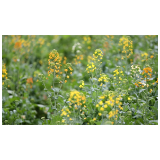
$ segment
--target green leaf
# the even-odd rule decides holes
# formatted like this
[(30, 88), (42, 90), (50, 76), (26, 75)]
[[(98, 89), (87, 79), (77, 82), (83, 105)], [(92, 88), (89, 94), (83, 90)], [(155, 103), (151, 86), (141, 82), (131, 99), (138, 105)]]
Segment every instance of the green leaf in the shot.
[(39, 104), (35, 104), (39, 107), (42, 108), (47, 107), (45, 105)]
[(22, 119), (16, 119), (15, 122), (15, 124), (19, 124), (23, 122)]
[(146, 90), (144, 89), (140, 89), (139, 92), (140, 93)]
[(110, 121), (104, 121), (103, 120), (102, 125), (112, 125), (112, 122)]
[(150, 124), (154, 124), (158, 125), (158, 120), (150, 120), (149, 122)]

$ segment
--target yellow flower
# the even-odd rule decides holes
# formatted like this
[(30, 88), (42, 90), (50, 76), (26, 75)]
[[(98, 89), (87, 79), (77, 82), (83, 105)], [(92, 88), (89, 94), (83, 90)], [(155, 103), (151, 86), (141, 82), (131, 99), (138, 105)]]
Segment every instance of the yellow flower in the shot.
[(119, 107), (122, 111), (124, 109), (119, 105)]
[(128, 100), (131, 100), (130, 96), (129, 98), (128, 96)]
[(65, 84), (67, 81), (68, 80), (65, 80)]
[(66, 121), (63, 119), (62, 122), (63, 123)]
[(99, 104), (96, 104), (96, 107), (99, 107)]
[(106, 105), (105, 103), (104, 108), (107, 108), (107, 104)]
[(102, 107), (101, 106), (100, 111), (104, 111), (104, 108)]
[(103, 114), (99, 113), (97, 114), (100, 116)]
[(66, 77), (69, 78), (69, 76)]
[(78, 87), (83, 88), (83, 86), (81, 85)]
[(104, 99), (106, 97), (104, 96), (100, 96), (100, 99)]
[(71, 121), (72, 119), (73, 118), (68, 119)]
[(64, 111), (63, 111), (61, 115), (61, 116), (66, 115), (68, 114)]
[(93, 121), (96, 121), (96, 118), (93, 118)]
[(98, 103), (101, 105), (103, 105), (103, 102), (101, 101)]

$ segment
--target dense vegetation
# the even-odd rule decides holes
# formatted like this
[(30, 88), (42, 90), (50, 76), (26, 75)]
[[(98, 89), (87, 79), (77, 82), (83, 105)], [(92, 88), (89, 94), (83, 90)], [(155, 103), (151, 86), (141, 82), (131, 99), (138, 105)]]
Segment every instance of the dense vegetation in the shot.
[(108, 35), (104, 36), (92, 35), (87, 36), (77, 35), (70, 36), (66, 35), (54, 36), (23, 35), (11, 36), (4, 35), (2, 38), (2, 123), (6, 125), (19, 124), (26, 125), (35, 124), (49, 124), (60, 125), (65, 124), (94, 125), (92, 124), (103, 125), (107, 124), (116, 125), (135, 125), (158, 124), (158, 36), (152, 35), (132, 36)]

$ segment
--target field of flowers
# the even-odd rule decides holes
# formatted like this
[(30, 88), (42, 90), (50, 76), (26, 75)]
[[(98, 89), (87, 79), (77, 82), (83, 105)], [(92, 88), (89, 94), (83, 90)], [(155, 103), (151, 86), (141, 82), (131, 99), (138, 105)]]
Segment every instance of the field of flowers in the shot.
[(158, 123), (158, 35), (153, 35), (98, 35), (41, 35), (2, 35), (2, 125), (157, 125)]

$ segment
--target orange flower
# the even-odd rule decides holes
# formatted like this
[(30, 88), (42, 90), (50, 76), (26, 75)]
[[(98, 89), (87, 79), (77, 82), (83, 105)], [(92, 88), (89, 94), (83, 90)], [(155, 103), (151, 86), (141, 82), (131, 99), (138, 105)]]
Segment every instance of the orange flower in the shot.
[(33, 81), (32, 77), (27, 79), (27, 83), (29, 84), (33, 83)]
[(138, 87), (140, 86), (136, 83), (134, 84)]
[(149, 76), (152, 77), (152, 74), (148, 73)]
[(72, 72), (73, 69), (70, 67), (69, 68)]
[(149, 67), (145, 68), (144, 67), (142, 74), (143, 75), (145, 73), (152, 72), (152, 69)]
[(14, 46), (15, 49), (17, 49), (21, 48), (21, 44), (23, 43), (19, 42), (16, 42)]
[(150, 58), (153, 58), (155, 56), (151, 55)]
[(29, 84), (31, 89), (32, 87), (33, 80), (32, 77), (30, 78), (28, 78), (26, 84)]

